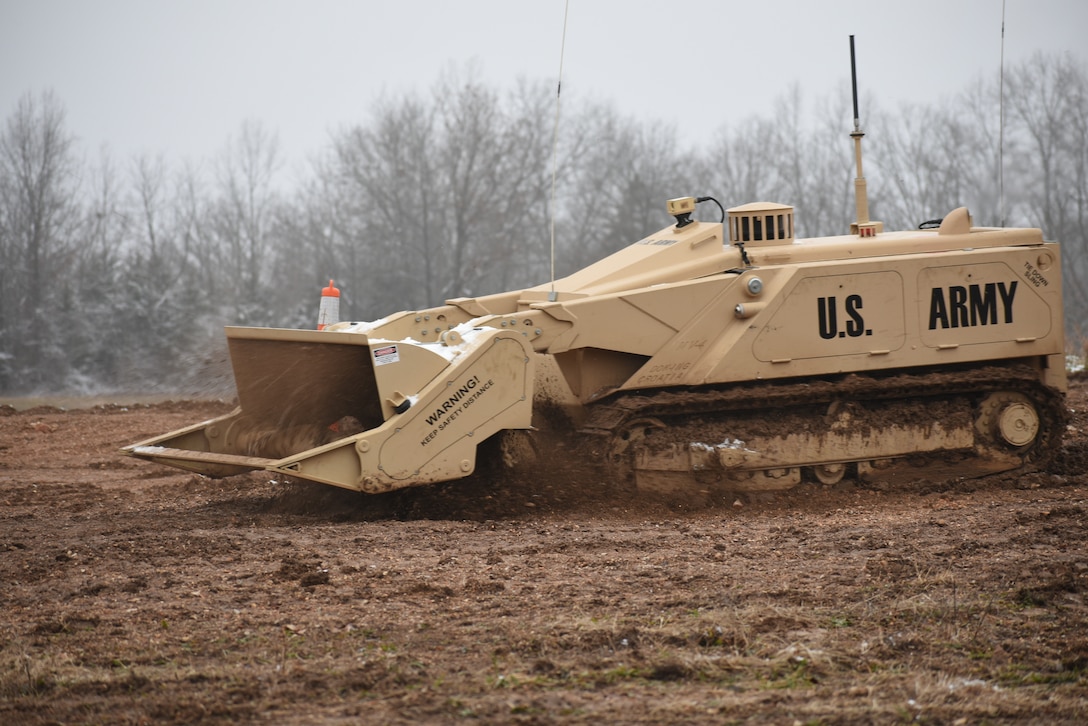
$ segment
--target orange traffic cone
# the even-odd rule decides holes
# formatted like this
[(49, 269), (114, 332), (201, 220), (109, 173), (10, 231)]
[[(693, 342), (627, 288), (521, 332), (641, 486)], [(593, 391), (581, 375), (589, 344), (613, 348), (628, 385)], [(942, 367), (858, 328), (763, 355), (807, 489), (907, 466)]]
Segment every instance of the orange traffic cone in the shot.
[(339, 322), (339, 305), (340, 291), (334, 285), (333, 280), (330, 279), (328, 287), (322, 289), (317, 329), (322, 330), (327, 326)]

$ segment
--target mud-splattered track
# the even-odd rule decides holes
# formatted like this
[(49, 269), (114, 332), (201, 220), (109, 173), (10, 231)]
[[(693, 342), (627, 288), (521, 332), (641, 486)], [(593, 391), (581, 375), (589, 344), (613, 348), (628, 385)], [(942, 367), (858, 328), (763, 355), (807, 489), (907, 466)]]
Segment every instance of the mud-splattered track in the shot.
[(118, 446), (217, 414), (220, 407), (181, 405), (66, 413), (44, 408), (0, 417), (0, 723), (454, 722), (836, 722), (1081, 722), (1088, 718), (1088, 474), (1088, 397), (1078, 381), (1068, 399), (1074, 411), (1064, 448), (1048, 473), (898, 489), (808, 486), (767, 500), (724, 501), (693, 509), (614, 498), (558, 481), (537, 485), (476, 480), (372, 499), (317, 485), (274, 482), (256, 474), (216, 482), (115, 455)]

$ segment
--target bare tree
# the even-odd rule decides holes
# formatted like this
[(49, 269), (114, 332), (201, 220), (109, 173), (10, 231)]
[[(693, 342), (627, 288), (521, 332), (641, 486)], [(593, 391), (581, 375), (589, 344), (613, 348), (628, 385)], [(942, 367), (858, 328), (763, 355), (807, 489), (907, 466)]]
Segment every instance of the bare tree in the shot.
[(334, 213), (325, 232), (332, 237), (353, 282), (362, 289), (361, 309), (381, 312), (397, 304), (406, 307), (436, 304), (450, 297), (479, 294), (538, 279), (546, 273), (547, 203), (550, 140), (548, 95), (544, 87), (522, 84), (505, 96), (484, 87), (470, 71), (463, 74), (450, 70), (433, 89), (430, 103), (414, 96), (383, 100), (376, 108), (370, 126), (357, 126), (335, 136), (332, 154), (324, 160), (321, 172), (334, 181), (333, 201), (326, 207)]
[(1070, 56), (1050, 56), (1040, 54), (1008, 74), (1007, 100), (1010, 147), (1006, 154), (1010, 164), (1006, 177), (1019, 184), (1010, 195), (1012, 215), (1042, 228), (1048, 237), (1062, 242), (1064, 249), (1064, 291), (1070, 328), (1083, 337), (1085, 330), (1083, 321), (1088, 315), (1088, 199), (1085, 189), (1088, 160), (1088, 72)]
[(217, 242), (224, 276), (219, 289), (224, 301), (233, 308), (233, 315), (251, 323), (263, 322), (267, 308), (265, 295), (270, 262), (269, 255), (270, 233), (278, 197), (274, 184), (276, 174), (281, 165), (277, 137), (256, 121), (245, 121), (237, 135), (229, 140), (217, 165), (217, 194), (212, 211), (210, 232)]
[(334, 139), (332, 154), (318, 172), (333, 182), (328, 190), (329, 225), (320, 231), (335, 248), (339, 266), (347, 272), (338, 276), (363, 291), (360, 297), (361, 309), (375, 309), (393, 302), (409, 305), (411, 300), (429, 303), (428, 291), (434, 289), (436, 271), (445, 268), (440, 255), (442, 216), (432, 158), (436, 156), (433, 112), (418, 98), (409, 96), (398, 100), (382, 100), (375, 110), (371, 127), (354, 126)]
[(706, 184), (726, 207), (757, 201), (777, 201), (779, 181), (775, 162), (780, 152), (776, 145), (774, 122), (769, 119), (750, 117), (733, 130), (724, 129), (707, 156), (708, 170), (705, 174)]
[(129, 234), (129, 219), (124, 208), (123, 191), (111, 157), (103, 150), (97, 164), (87, 166), (85, 202), (81, 208), (82, 224), (71, 232), (72, 257), (70, 271), (61, 283), (63, 319), (69, 324), (63, 334), (66, 372), (63, 387), (68, 390), (90, 391), (117, 383), (119, 362), (124, 361), (128, 352), (118, 345), (118, 336), (133, 336), (141, 333), (118, 324), (117, 313), (124, 305), (123, 290), (119, 289), (124, 262), (123, 242)]
[(775, 102), (770, 118), (750, 117), (734, 129), (724, 128), (700, 165), (699, 179), (727, 207), (758, 201), (769, 201), (792, 205), (796, 211), (798, 236), (815, 236), (844, 233), (853, 215), (852, 177), (853, 171), (848, 121), (849, 109), (835, 95), (812, 111), (799, 86), (794, 86)]
[(443, 297), (489, 292), (514, 282), (512, 261), (529, 258), (533, 250), (541, 250), (546, 236), (546, 207), (542, 206), (549, 186), (551, 96), (543, 85), (522, 85), (504, 99), (484, 87), (474, 76), (449, 72), (435, 88), (435, 102), (442, 129), (442, 143), (437, 162), (446, 216), (445, 242), (450, 262), (449, 276), (440, 290)]
[(282, 305), (277, 306), (279, 324), (290, 327), (313, 327), (317, 318), (317, 291), (333, 278), (341, 289), (341, 318), (348, 319), (356, 299), (357, 286), (353, 282), (362, 276), (353, 266), (361, 256), (353, 246), (340, 244), (342, 237), (337, 228), (337, 221), (345, 216), (337, 210), (336, 186), (322, 170), (328, 167), (326, 159), (317, 161), (317, 174), (303, 183), (292, 197), (285, 201), (273, 229), (274, 259), (274, 276)]
[(199, 288), (208, 300), (217, 300), (221, 298), (222, 274), (221, 255), (216, 234), (212, 200), (207, 190), (210, 185), (200, 167), (187, 162), (174, 176), (170, 205), (175, 222), (178, 250), (186, 265), (191, 271), (193, 285)]
[(584, 109), (573, 127), (583, 150), (572, 162), (564, 184), (567, 189), (566, 226), (569, 232), (565, 237), (560, 267), (565, 273), (576, 269), (634, 243), (671, 222), (664, 205), (667, 199), (702, 192), (693, 188), (695, 173), (693, 157), (682, 151), (674, 128), (661, 124), (640, 125), (632, 119), (621, 116), (610, 105), (595, 105)]
[(1062, 192), (1067, 198), (1067, 210), (1063, 217), (1063, 228), (1057, 233), (1062, 235), (1059, 239), (1065, 242), (1070, 253), (1065, 255), (1068, 270), (1072, 273), (1067, 275), (1066, 297), (1071, 315), (1067, 315), (1068, 325), (1078, 338), (1078, 343), (1088, 339), (1088, 77), (1082, 67), (1078, 81), (1068, 89), (1070, 106), (1067, 122), (1067, 132), (1070, 142), (1065, 159), (1066, 169), (1064, 177), (1067, 188)]
[(962, 136), (962, 130), (956, 123), (953, 115), (931, 106), (904, 106), (893, 114), (880, 116), (870, 158), (880, 184), (873, 198), (879, 204), (883, 222), (892, 229), (916, 226), (921, 221), (938, 217), (951, 208), (945, 209), (948, 199), (962, 199), (964, 177), (958, 164), (956, 138)]
[[(785, 186), (784, 203), (793, 204), (797, 209), (798, 235), (814, 237), (842, 234), (847, 232), (856, 212), (853, 180), (856, 174), (853, 153), (853, 143), (848, 134), (852, 127), (847, 123), (851, 116), (848, 94), (844, 91), (826, 96), (811, 115), (811, 127), (804, 126), (801, 121), (809, 114), (795, 111), (787, 116), (793, 119), (785, 134), (795, 142), (789, 146), (790, 180)], [(873, 199), (873, 211), (879, 212), (879, 200)]]
[(74, 140), (65, 127), (65, 110), (49, 91), (36, 100), (30, 93), (22, 97), (0, 136), (0, 365), (0, 388), (8, 388), (17, 380), (24, 388), (57, 382), (63, 375), (64, 355), (57, 329), (58, 283), (71, 268), (71, 232), (79, 222), (76, 196), (81, 168), (73, 152)]

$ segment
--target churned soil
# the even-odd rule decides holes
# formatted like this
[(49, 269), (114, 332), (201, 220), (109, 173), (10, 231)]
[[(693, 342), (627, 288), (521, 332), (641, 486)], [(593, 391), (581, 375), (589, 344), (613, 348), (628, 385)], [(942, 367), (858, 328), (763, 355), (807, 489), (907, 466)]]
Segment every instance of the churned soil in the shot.
[(213, 480), (121, 456), (118, 447), (225, 412), (225, 404), (200, 402), (0, 412), (0, 724), (335, 723), (943, 723), (1085, 723), (1088, 709), (1088, 386), (1077, 379), (1066, 402), (1073, 411), (1061, 454), (1046, 472), (935, 484), (817, 486), (809, 484), (773, 497), (727, 497), (693, 506), (609, 494), (561, 480), (531, 486), (512, 481), (447, 484), (378, 498), (256, 474)]

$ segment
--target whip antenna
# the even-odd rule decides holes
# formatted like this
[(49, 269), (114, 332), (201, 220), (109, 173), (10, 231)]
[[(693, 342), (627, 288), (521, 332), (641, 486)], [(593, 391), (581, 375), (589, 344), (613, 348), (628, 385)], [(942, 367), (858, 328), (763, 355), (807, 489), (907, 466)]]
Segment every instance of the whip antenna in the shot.
[(1004, 98), (1004, 56), (1005, 34), (1005, 0), (1003, 0), (1002, 5), (1000, 61), (999, 86), (999, 206), (999, 218), (1001, 227), (1006, 226), (1006, 221), (1004, 179), (1004, 165), (1003, 161), (1005, 121)]
[(854, 35), (849, 35), (850, 46), (851, 72), (854, 132), (860, 133), (860, 119), (858, 98), (856, 64), (855, 54)]
[(553, 302), (558, 298), (555, 289), (555, 228), (556, 206), (556, 186), (560, 103), (566, 30), (569, 7), (569, 0), (566, 0), (565, 5), (560, 57), (553, 135), (553, 155), (551, 189), (550, 218), (550, 276), (551, 284), (548, 299)]

